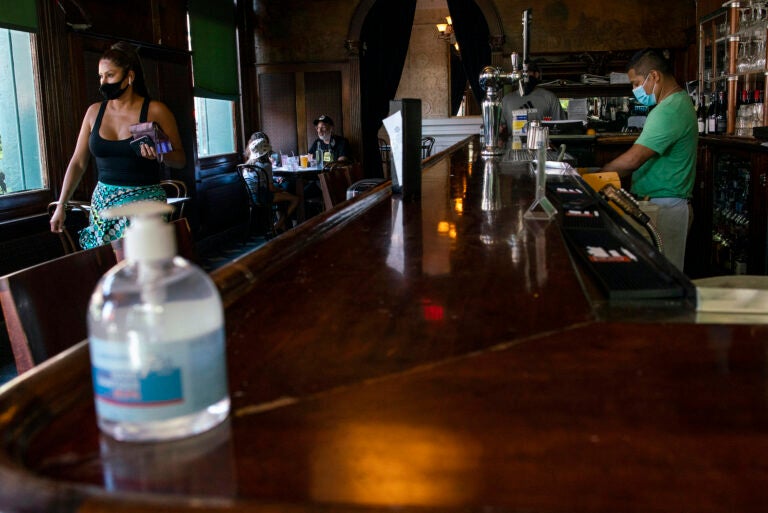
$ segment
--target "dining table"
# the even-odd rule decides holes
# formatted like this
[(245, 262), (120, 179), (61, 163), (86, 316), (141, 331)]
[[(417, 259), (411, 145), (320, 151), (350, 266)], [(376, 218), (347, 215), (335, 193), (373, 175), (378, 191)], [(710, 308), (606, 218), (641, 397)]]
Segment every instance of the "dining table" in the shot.
[[(768, 498), (768, 327), (760, 315), (710, 321), (699, 316), (685, 276), (669, 273), (681, 285), (679, 297), (616, 299), (605, 292), (568, 242), (564, 209), (551, 196), (558, 213), (550, 220), (526, 217), (539, 189), (527, 166), (482, 157), (478, 137), (471, 137), (431, 157), (422, 170), (420, 196), (403, 199), (387, 182), (315, 217), (211, 273), (225, 308), (227, 365), (231, 412), (225, 423), (196, 436), (159, 443), (121, 443), (99, 432), (95, 418), (88, 341), (82, 342), (0, 387), (0, 511), (12, 513), (54, 511), (66, 513), (233, 512), (276, 513), (540, 513), (763, 512)], [(603, 211), (637, 249), (656, 259), (664, 257)]]
[(295, 194), (299, 199), (299, 203), (296, 212), (297, 223), (303, 223), (306, 219), (305, 193), (304, 188), (310, 183), (318, 181), (318, 174), (324, 170), (324, 163), (313, 162), (312, 164), (305, 167), (299, 165), (281, 166), (275, 166), (272, 170), (274, 176), (284, 178), (295, 184)]

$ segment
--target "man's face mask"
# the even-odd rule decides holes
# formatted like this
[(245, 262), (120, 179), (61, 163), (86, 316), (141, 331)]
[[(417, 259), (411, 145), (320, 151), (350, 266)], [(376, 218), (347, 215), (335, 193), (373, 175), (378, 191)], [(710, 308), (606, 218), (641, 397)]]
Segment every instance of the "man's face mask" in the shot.
[[(650, 71), (649, 71), (643, 83), (639, 86), (633, 89), (633, 93), (638, 102), (648, 107), (656, 105), (656, 99), (655, 95), (652, 91), (649, 95), (644, 88), (647, 81), (650, 76)], [(654, 90), (656, 85), (654, 84)]]
[(526, 84), (524, 81), (522, 84), (522, 89), (523, 95), (527, 95), (531, 93), (540, 82), (540, 80), (534, 76), (530, 75)]

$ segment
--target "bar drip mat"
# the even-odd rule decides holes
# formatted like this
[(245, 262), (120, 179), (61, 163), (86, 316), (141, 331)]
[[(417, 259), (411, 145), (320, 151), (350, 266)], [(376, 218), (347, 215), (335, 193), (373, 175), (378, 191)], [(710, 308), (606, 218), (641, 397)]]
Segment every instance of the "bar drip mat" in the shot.
[(595, 278), (597, 282), (609, 299), (661, 299), (684, 298), (686, 293), (683, 285), (661, 270), (643, 256), (631, 250), (606, 230), (575, 228), (563, 229), (566, 240)]
[(596, 203), (595, 198), (581, 186), (581, 184), (571, 177), (552, 177), (548, 176), (546, 186), (547, 196), (556, 203), (560, 211), (565, 211), (570, 209), (579, 210), (594, 210)]
[(605, 229), (604, 218), (599, 209), (585, 205), (561, 205), (560, 211), (562, 212), (562, 226), (566, 229), (574, 228), (593, 229)]

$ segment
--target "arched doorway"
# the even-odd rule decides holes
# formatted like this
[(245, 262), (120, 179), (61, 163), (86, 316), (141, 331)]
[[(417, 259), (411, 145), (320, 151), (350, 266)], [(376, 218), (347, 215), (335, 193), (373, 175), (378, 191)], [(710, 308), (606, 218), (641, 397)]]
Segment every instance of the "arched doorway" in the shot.
[[(357, 104), (349, 107), (359, 115), (360, 123), (360, 131), (363, 149), (363, 160), (367, 176), (379, 176), (381, 167), (377, 141), (377, 136), (381, 121), (387, 112), (389, 99), (395, 98), (394, 90), (385, 101), (386, 105), (378, 104), (374, 109), (369, 105), (363, 105), (367, 100), (367, 91), (363, 90), (367, 81), (365, 63), (361, 66), (361, 59), (365, 59), (365, 53), (369, 44), (364, 33), (367, 18), (372, 11), (376, 14), (376, 0), (362, 0), (359, 4), (350, 23), (347, 41), (347, 46), (350, 51), (350, 70), (353, 82), (353, 87), (357, 88), (356, 100)], [(502, 24), (492, 0), (476, 0), (472, 7), (481, 12), (487, 26), (489, 35), (488, 44), (504, 40)], [(415, 9), (415, 0), (404, 0), (410, 8)], [(498, 48), (491, 48), (492, 52), (496, 51), (500, 52), (500, 44)], [(491, 54), (491, 63), (496, 61)], [(410, 97), (419, 97), (418, 94)], [(382, 20), (377, 20), (380, 25)], [(406, 7), (403, 11), (409, 11)], [(377, 16), (381, 16), (380, 10)]]
[[(502, 23), (495, 6), (493, 0), (475, 0), (475, 3), (482, 12), (488, 25), (491, 37), (495, 39), (500, 38), (503, 44), (504, 36), (504, 32)], [(352, 18), (350, 25), (347, 39), (350, 41), (359, 41), (363, 23), (369, 12), (376, 0), (361, 0)]]

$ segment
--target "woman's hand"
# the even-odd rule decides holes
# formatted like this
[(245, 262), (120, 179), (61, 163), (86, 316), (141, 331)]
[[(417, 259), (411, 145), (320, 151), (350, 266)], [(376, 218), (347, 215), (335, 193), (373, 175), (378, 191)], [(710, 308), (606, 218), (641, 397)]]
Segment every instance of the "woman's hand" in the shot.
[(54, 233), (60, 233), (64, 231), (64, 224), (66, 217), (66, 208), (63, 203), (59, 203), (56, 208), (50, 220), (51, 231)]
[(148, 159), (153, 160), (158, 160), (158, 155), (154, 146), (150, 146), (149, 144), (144, 144), (144, 143), (140, 145), (141, 156)]
[[(154, 121), (160, 126), (168, 137), (170, 143), (173, 150), (162, 155), (159, 159), (167, 166), (172, 168), (181, 169), (186, 166), (186, 158), (178, 128), (175, 118), (166, 105), (158, 101), (152, 101), (149, 106), (148, 121)], [(156, 155), (154, 147), (151, 152)]]

